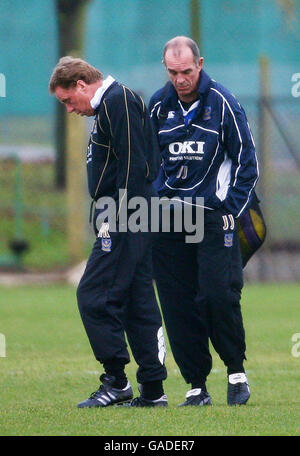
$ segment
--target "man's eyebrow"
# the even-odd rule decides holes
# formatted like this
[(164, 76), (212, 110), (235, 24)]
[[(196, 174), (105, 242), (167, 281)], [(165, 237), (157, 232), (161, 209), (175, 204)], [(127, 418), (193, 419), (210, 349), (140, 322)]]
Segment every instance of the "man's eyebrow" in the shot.
[[(167, 71), (177, 73), (178, 71), (174, 69), (170, 68), (167, 68)], [(181, 71), (182, 73), (186, 73), (191, 71), (192, 70), (191, 68), (187, 68), (187, 69)]]
[(66, 98), (58, 98), (59, 102), (64, 104), (70, 102), (70, 98), (68, 97)]

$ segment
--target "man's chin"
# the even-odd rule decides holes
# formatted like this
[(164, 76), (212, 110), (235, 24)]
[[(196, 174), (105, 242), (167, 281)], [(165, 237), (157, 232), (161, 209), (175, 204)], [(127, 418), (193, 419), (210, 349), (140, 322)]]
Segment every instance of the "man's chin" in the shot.
[(93, 111), (90, 111), (86, 112), (82, 112), (77, 114), (80, 115), (82, 117), (86, 116), (89, 117), (94, 116), (95, 114), (95, 112)]
[(186, 97), (190, 95), (190, 91), (189, 88), (178, 88), (176, 89), (179, 96), (181, 96)]

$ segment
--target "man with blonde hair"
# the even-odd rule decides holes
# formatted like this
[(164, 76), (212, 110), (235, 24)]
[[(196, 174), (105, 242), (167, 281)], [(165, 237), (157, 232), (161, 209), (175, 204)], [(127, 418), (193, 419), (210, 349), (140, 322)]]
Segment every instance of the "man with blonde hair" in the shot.
[[(155, 193), (151, 184), (157, 174), (159, 163), (159, 153), (148, 112), (141, 97), (109, 76), (105, 80), (101, 72), (83, 60), (68, 56), (60, 59), (50, 79), (49, 89), (66, 107), (68, 114), (73, 112), (82, 116), (95, 116), (87, 150), (87, 168), (89, 193), (94, 203), (106, 196), (115, 202), (116, 212), (116, 230), (112, 228), (104, 217), (100, 227), (98, 221), (104, 210), (96, 204), (93, 221), (96, 238), (93, 248), (77, 290), (78, 305), (82, 320), (95, 356), (104, 368), (99, 389), (86, 400), (78, 404), (78, 408), (91, 407), (103, 407), (123, 403), (135, 407), (167, 406), (167, 399), (163, 389), (163, 382), (167, 375), (164, 364), (165, 352), (161, 318), (152, 285), (151, 232), (132, 232), (123, 230), (119, 216), (125, 204), (125, 197), (119, 198), (120, 192), (129, 199), (138, 196), (148, 201)], [(132, 400), (132, 389), (125, 373), (125, 366), (129, 361), (129, 354), (126, 346), (125, 333), (138, 366), (137, 378), (141, 395)]]

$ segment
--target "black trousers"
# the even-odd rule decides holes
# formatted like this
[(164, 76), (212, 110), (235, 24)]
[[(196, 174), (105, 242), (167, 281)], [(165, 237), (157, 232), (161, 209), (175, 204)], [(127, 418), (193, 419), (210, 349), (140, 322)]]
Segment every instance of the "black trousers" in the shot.
[(157, 287), (164, 319), (173, 355), (183, 377), (187, 383), (205, 382), (212, 366), (212, 359), (209, 349), (209, 338), (226, 367), (242, 366), (245, 358), (245, 335), (240, 304), (240, 300), (243, 283), (241, 258), (236, 231), (232, 229), (231, 223), (224, 223), (224, 211), (204, 211), (204, 239), (198, 243), (185, 243), (186, 232), (157, 233), (155, 240), (153, 250), (154, 275)]
[(126, 343), (125, 332), (138, 368), (137, 375), (137, 382), (142, 383), (157, 380), (164, 380), (167, 376), (164, 364), (164, 351), (162, 335), (162, 322), (153, 287), (151, 233), (119, 233), (110, 233), (111, 239), (111, 251), (103, 251), (101, 238), (96, 239), (84, 273), (79, 284), (77, 291), (78, 306), (84, 326), (96, 359), (102, 363), (107, 363), (111, 360), (126, 364), (130, 361)]

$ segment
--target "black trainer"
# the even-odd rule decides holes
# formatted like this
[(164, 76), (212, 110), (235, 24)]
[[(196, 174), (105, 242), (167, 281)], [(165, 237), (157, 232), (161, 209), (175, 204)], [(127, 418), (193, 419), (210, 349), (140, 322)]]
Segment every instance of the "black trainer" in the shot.
[(130, 402), (125, 403), (120, 405), (127, 407), (164, 407), (168, 405), (168, 399), (166, 395), (164, 394), (159, 398), (155, 400), (146, 399), (143, 395), (143, 385), (139, 385), (140, 396), (135, 398)]
[(212, 405), (211, 397), (210, 397), (209, 393), (201, 390), (201, 388), (196, 388), (187, 392), (186, 397), (186, 401), (183, 403), (179, 404), (179, 406), (201, 406)]
[(237, 373), (229, 375), (228, 380), (227, 402), (229, 406), (236, 405), (241, 405), (246, 404), (250, 396), (250, 391), (247, 378), (245, 373)]
[(146, 399), (141, 396), (135, 398), (130, 402), (129, 402), (122, 404), (123, 406), (128, 407), (164, 407), (168, 405), (168, 400), (166, 395), (162, 395), (159, 399), (153, 400)]
[(78, 408), (91, 407), (106, 407), (111, 405), (123, 403), (131, 400), (133, 396), (133, 392), (129, 381), (124, 389), (117, 389), (112, 386), (116, 377), (105, 374), (100, 375), (100, 380), (102, 383), (97, 391), (92, 393), (90, 397), (86, 400), (81, 402), (77, 405)]

